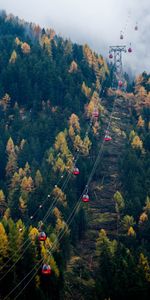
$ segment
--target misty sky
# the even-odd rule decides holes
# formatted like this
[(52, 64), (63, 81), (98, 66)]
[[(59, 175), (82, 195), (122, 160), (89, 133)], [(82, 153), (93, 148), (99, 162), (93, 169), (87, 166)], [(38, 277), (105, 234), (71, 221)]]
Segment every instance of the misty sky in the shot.
[[(69, 38), (73, 41), (81, 44), (88, 43), (90, 47), (98, 53), (102, 53), (105, 58), (108, 57), (108, 51), (109, 45), (125, 44), (129, 46), (130, 41), (134, 52), (130, 55), (125, 53), (123, 61), (124, 68), (133, 70), (131, 72), (142, 72), (145, 70), (150, 73), (150, 53), (149, 49), (150, 37), (150, 0), (70, 0), (0, 0), (0, 9), (5, 9), (7, 13), (12, 13), (17, 16), (31, 22), (39, 23), (43, 27), (51, 27), (60, 35), (65, 38)], [(123, 41), (119, 40), (120, 30), (124, 30), (125, 37)], [(137, 21), (139, 29), (137, 32), (133, 29)]]

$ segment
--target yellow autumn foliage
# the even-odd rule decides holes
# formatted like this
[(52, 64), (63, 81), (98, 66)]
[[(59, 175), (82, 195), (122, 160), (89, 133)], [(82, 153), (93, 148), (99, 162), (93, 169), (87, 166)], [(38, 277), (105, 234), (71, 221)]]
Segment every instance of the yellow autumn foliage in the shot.
[(130, 226), (128, 230), (128, 234), (127, 232), (128, 236), (136, 236), (135, 230), (134, 230), (132, 226)]
[(131, 144), (133, 149), (141, 149), (142, 151), (143, 147), (143, 143), (141, 139), (140, 140), (139, 136), (136, 135), (133, 139), (132, 143)]

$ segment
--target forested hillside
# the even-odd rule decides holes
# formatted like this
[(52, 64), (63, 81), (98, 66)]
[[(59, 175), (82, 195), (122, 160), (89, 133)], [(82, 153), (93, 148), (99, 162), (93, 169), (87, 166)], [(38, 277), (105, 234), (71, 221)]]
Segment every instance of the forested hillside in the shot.
[[(0, 15), (0, 299), (11, 299), (36, 299), (126, 299), (130, 297), (140, 299), (150, 299), (150, 248), (149, 243), (150, 219), (150, 76), (144, 72), (136, 78), (133, 84), (127, 82), (128, 91), (111, 89), (113, 69), (102, 56), (95, 53), (86, 45), (73, 44), (70, 40), (64, 40), (55, 33), (53, 29), (45, 29), (33, 23), (28, 23), (2, 11)], [(93, 258), (89, 263), (88, 256)], [(109, 131), (108, 142), (106, 132)], [(113, 181), (116, 175), (118, 181)]]

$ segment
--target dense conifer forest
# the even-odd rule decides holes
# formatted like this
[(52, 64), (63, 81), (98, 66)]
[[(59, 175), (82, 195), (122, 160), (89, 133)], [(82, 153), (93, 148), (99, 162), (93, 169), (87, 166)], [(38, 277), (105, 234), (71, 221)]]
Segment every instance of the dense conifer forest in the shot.
[[(111, 87), (115, 72), (113, 66), (100, 55), (91, 50), (88, 45), (79, 45), (63, 39), (51, 29), (42, 28), (36, 24), (25, 21), (1, 11), (0, 16), (0, 299), (29, 299), (56, 300), (78, 299), (95, 300), (150, 299), (150, 135), (150, 75), (145, 72), (138, 75), (131, 83), (125, 73), (127, 90)], [(105, 142), (107, 129), (111, 137), (110, 141)], [(90, 202), (85, 201), (88, 194)]]

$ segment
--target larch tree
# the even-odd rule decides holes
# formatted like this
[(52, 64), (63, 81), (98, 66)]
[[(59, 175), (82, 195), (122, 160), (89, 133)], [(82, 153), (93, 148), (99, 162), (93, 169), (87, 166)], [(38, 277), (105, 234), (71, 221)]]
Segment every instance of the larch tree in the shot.
[(141, 253), (140, 252), (139, 262), (138, 266), (141, 271), (142, 272), (143, 272), (146, 279), (150, 284), (150, 265), (148, 261), (148, 258), (143, 255), (145, 254)]
[(138, 120), (137, 127), (141, 128), (142, 127), (143, 128), (144, 127), (144, 123), (145, 123), (141, 116), (139, 116)]
[(117, 237), (119, 234), (119, 228), (120, 218), (121, 212), (123, 209), (125, 205), (124, 200), (120, 192), (118, 191), (114, 194), (113, 198), (115, 202), (115, 208), (117, 215)]
[(23, 177), (21, 184), (21, 188), (23, 192), (32, 192), (34, 188), (34, 185), (33, 180), (31, 176), (27, 177), (25, 177), (27, 176)]
[(76, 135), (74, 139), (74, 144), (73, 144), (75, 149), (78, 151), (80, 151), (81, 150), (83, 146), (83, 142), (80, 136), (81, 135)]
[(91, 92), (91, 88), (88, 87), (85, 83), (84, 81), (82, 84), (82, 85), (81, 89), (83, 93), (84, 93), (87, 98), (90, 98)]
[(0, 99), (0, 106), (2, 106), (3, 111), (6, 112), (10, 106), (11, 98), (7, 92), (3, 97), (4, 98)]
[(57, 200), (58, 201), (64, 206), (68, 205), (67, 204), (66, 196), (62, 190), (57, 186), (55, 186), (53, 190), (53, 195)]
[(15, 151), (15, 146), (13, 141), (11, 137), (10, 137), (8, 141), (6, 146), (6, 150), (8, 157), (8, 159), (6, 167), (6, 176), (9, 178), (11, 178), (13, 174), (14, 174), (18, 167), (17, 164), (17, 157)]
[(150, 197), (148, 196), (147, 195), (144, 208), (144, 212), (147, 212), (145, 213), (150, 214)]
[(80, 128), (79, 119), (77, 115), (73, 113), (73, 115), (72, 113), (69, 119), (69, 126), (71, 126), (75, 129), (73, 130), (76, 130), (78, 134), (80, 132)]
[(143, 143), (139, 136), (137, 134), (133, 139), (132, 143), (131, 144), (133, 149), (138, 149), (142, 150), (143, 148)]
[(22, 42), (21, 48), (23, 53), (25, 54), (29, 54), (31, 50), (30, 45), (28, 43), (24, 42), (23, 44)]
[(67, 72), (71, 73), (74, 73), (78, 70), (78, 66), (76, 62), (73, 60), (70, 65), (69, 71)]
[(136, 233), (133, 227), (131, 225), (128, 229), (127, 235), (132, 237), (136, 237)]
[(8, 159), (6, 167), (6, 175), (8, 178), (12, 178), (13, 175), (18, 168), (17, 162), (17, 158), (15, 153), (11, 153), (8, 157)]
[(146, 212), (144, 212), (140, 215), (139, 220), (139, 224), (142, 224), (148, 220), (148, 216)]
[(0, 223), (0, 264), (3, 264), (5, 259), (8, 257), (8, 250), (9, 248), (8, 237), (6, 233), (5, 229), (2, 223)]
[(124, 230), (128, 231), (128, 230), (132, 225), (132, 228), (135, 224), (135, 222), (133, 216), (127, 215), (126, 214), (123, 218), (121, 223)]
[(62, 173), (65, 171), (66, 167), (64, 162), (62, 158), (60, 157), (58, 157), (55, 161), (54, 166), (53, 164), (53, 169), (56, 173), (58, 171)]
[(89, 151), (91, 147), (92, 144), (88, 136), (85, 136), (84, 141), (83, 139), (82, 149), (81, 150), (84, 156), (85, 154), (85, 156), (88, 155), (89, 155)]
[(16, 62), (17, 58), (17, 54), (15, 50), (14, 49), (9, 60), (10, 65), (11, 64), (14, 64)]
[(5, 198), (5, 196), (3, 190), (0, 190), (0, 212), (3, 217), (3, 215), (6, 209), (7, 205)]

